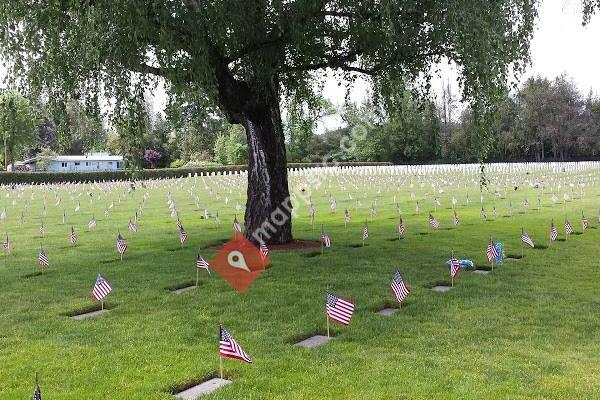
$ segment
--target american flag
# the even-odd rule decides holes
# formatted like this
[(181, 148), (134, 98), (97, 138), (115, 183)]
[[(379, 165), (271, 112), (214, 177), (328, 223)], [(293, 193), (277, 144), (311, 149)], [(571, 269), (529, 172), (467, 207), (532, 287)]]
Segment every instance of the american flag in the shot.
[(103, 300), (112, 290), (112, 288), (108, 281), (106, 281), (104, 277), (99, 273), (91, 293), (91, 296), (94, 300), (99, 301)]
[(179, 225), (179, 234), (180, 242), (183, 244), (185, 241), (187, 237), (187, 234), (183, 227), (184, 226)]
[(215, 223), (218, 225), (220, 225), (221, 219), (220, 221), (220, 217), (218, 211), (216, 211), (215, 219)]
[(488, 244), (486, 253), (487, 255), (488, 261), (490, 261), (490, 262), (496, 259), (498, 255), (495, 244), (494, 243), (490, 237), (490, 240)]
[(131, 221), (131, 219), (130, 218), (128, 226), (129, 230), (133, 232), (137, 232), (137, 227), (136, 223)]
[(433, 214), (429, 214), (429, 224), (434, 228), (439, 228), (440, 224), (439, 223), (432, 215)]
[(523, 205), (524, 208), (528, 208), (529, 207), (529, 203), (527, 199), (525, 199)]
[(39, 231), (41, 236), (44, 236), (45, 232), (45, 227), (43, 223), (43, 221), (40, 226)]
[(568, 220), (565, 220), (564, 226), (566, 234), (569, 235), (573, 234), (574, 232), (574, 230), (572, 226)]
[(42, 400), (41, 389), (39, 383), (37, 373), (36, 375), (36, 382), (33, 395), (32, 400)]
[(415, 206), (416, 213), (419, 213), (420, 211), (420, 207), (419, 202), (416, 202), (416, 208)]
[(221, 357), (227, 358), (238, 359), (248, 363), (252, 363), (252, 359), (248, 356), (237, 342), (233, 338), (226, 329), (222, 326), (220, 326), (220, 332), (219, 353)]
[(196, 264), (196, 268), (200, 269), (204, 269), (208, 271), (210, 273), (209, 267), (210, 267), (209, 263), (205, 260), (203, 258), (199, 253), (197, 256)]
[(551, 241), (556, 241), (558, 237), (558, 232), (556, 226), (555, 226), (553, 221), (552, 220), (550, 232), (550, 237)]
[(377, 216), (377, 212), (374, 206), (372, 206), (371, 209), (370, 213), (372, 218), (376, 218)]
[(363, 241), (367, 239), (368, 239), (369, 235), (368, 230), (368, 226), (366, 222), (365, 223), (363, 230), (362, 239)]
[(588, 227), (589, 225), (588, 220), (582, 213), (582, 220), (581, 218), (582, 228), (584, 230), (586, 230)]
[(408, 295), (410, 292), (406, 286), (401, 275), (398, 270), (394, 276), (390, 287), (392, 291), (395, 295), (397, 301), (401, 303)]
[(105, 208), (104, 212), (104, 216), (107, 217), (109, 216), (109, 212), (108, 208)]
[(261, 241), (259, 245), (259, 249), (260, 251), (261, 257), (263, 260), (268, 256), (269, 252), (269, 250), (264, 241)]
[(346, 223), (350, 222), (351, 218), (350, 214), (348, 210), (349, 209), (345, 209), (344, 214), (344, 222)]
[(234, 221), (232, 225), (232, 227), (235, 232), (240, 232), (242, 231), (241, 226), (237, 219), (237, 217), (234, 217)]
[(43, 247), (40, 247), (39, 258), (39, 265), (43, 268), (47, 267), (49, 266), (49, 262)]
[(10, 253), (10, 243), (9, 238), (7, 233), (3, 242), (3, 249), (5, 253)]
[(328, 234), (323, 231), (322, 229), (321, 234), (322, 242), (325, 247), (331, 247), (331, 240)]
[(344, 325), (348, 325), (352, 317), (354, 310), (354, 305), (350, 302), (340, 298), (333, 294), (327, 292), (326, 299), (326, 310), (327, 316), (331, 319), (340, 323)]
[(534, 247), (535, 247), (533, 242), (532, 240), (524, 230), (522, 230), (521, 238), (522, 242), (528, 245), (533, 248)]
[(404, 235), (406, 227), (404, 223), (402, 218), (400, 216), (400, 219), (398, 227), (398, 232), (400, 236)]
[(453, 223), (454, 225), (458, 225), (460, 223), (460, 219), (455, 210), (454, 212), (453, 219)]
[(71, 229), (71, 232), (69, 236), (69, 240), (72, 245), (75, 245), (77, 241), (77, 237), (76, 232), (75, 233), (73, 226)]
[(116, 244), (119, 254), (123, 255), (127, 250), (127, 245), (125, 239), (119, 234), (118, 233)]
[(487, 219), (487, 215), (483, 207), (481, 209), (480, 215), (482, 219)]
[(452, 278), (455, 278), (456, 276), (460, 271), (460, 265), (457, 259), (452, 254), (451, 261), (450, 270), (450, 274)]
[(92, 229), (92, 228), (96, 227), (96, 221), (94, 217), (93, 217), (89, 220), (88, 224), (88, 228)]

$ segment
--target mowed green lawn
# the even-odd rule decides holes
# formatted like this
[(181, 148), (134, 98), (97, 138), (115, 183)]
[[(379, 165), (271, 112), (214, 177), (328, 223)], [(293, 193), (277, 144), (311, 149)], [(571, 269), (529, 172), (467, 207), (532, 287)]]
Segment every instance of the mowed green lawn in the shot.
[[(236, 187), (244, 188), (242, 179), (228, 178), (188, 179), (150, 184), (136, 235), (126, 228), (145, 192), (140, 186), (129, 195), (124, 184), (110, 192), (86, 185), (55, 189), (63, 201), (58, 207), (52, 190), (47, 191), (46, 237), (40, 240), (43, 189), (26, 188), (20, 198), (16, 190), (2, 189), (1, 196), (8, 218), (0, 223), (0, 232), (8, 232), (14, 251), (0, 262), (0, 399), (28, 399), (33, 392), (35, 371), (40, 374), (43, 399), (172, 399), (171, 388), (218, 375), (218, 326), (221, 322), (254, 360), (252, 366), (235, 360), (224, 360), (225, 376), (235, 382), (207, 398), (218, 399), (600, 399), (600, 319), (599, 226), (600, 188), (593, 186), (585, 189), (585, 196), (562, 204), (564, 189), (556, 190), (560, 203), (553, 204), (550, 190), (501, 188), (501, 198), (486, 190), (484, 200), (489, 221), (480, 219), (479, 190), (472, 177), (457, 177), (434, 196), (431, 184), (447, 177), (328, 176), (311, 194), (317, 211), (315, 229), (311, 228), (308, 208), (298, 195), (293, 229), (296, 238), (319, 239), (321, 223), (334, 242), (321, 256), (320, 249), (271, 252), (271, 265), (246, 293), (238, 293), (216, 274), (201, 273), (201, 287), (177, 296), (168, 289), (194, 280), (197, 249), (207, 260), (215, 256), (214, 245), (229, 239), (236, 203), (245, 204)], [(550, 221), (554, 218), (562, 239), (565, 213), (579, 233), (582, 210), (590, 221), (591, 229), (543, 249), (525, 249), (523, 260), (510, 260), (487, 276), (461, 271), (454, 290), (441, 294), (429, 290), (432, 284), (451, 281), (446, 263), (453, 249), (458, 258), (473, 259), (478, 266), (486, 267), (485, 249), (490, 235), (504, 244), (508, 255), (521, 255), (520, 229), (523, 225), (536, 244), (547, 246)], [(349, 327), (334, 326), (335, 340), (311, 350), (291, 346), (296, 341), (326, 330), (324, 305), (326, 288), (356, 303), (356, 312)], [(99, 270), (114, 287), (106, 302), (111, 312), (80, 322), (65, 315), (93, 304), (89, 295)], [(388, 283), (397, 269), (413, 289), (401, 310), (389, 318), (375, 314), (385, 305), (395, 305)], [(181, 250), (176, 225), (167, 206), (167, 191), (171, 191), (188, 239)], [(42, 241), (51, 265), (43, 275), (26, 276), (39, 270), (37, 256)], [(397, 239), (398, 214), (392, 201), (395, 194), (408, 230), (402, 240)], [(443, 225), (437, 230), (428, 228), (427, 217), (437, 196), (442, 206), (433, 214)], [(130, 248), (120, 263), (115, 243), (118, 229), (125, 237)], [(452, 226), (451, 196), (457, 196), (460, 226)], [(223, 224), (201, 218), (205, 207), (213, 214), (218, 210)], [(291, 188), (311, 190), (305, 180), (294, 176)], [(369, 220), (369, 238), (365, 246), (360, 245), (365, 218)], [(76, 248), (67, 239), (72, 224), (79, 234)], [(30, 205), (22, 228), (18, 222), (26, 200)], [(353, 220), (344, 228), (343, 211), (347, 206)], [(328, 204), (329, 191), (338, 203), (334, 214)], [(86, 228), (91, 214), (97, 216), (97, 228)], [(377, 196), (377, 218), (370, 217), (370, 208)], [(112, 200), (114, 204), (107, 219), (102, 212)], [(415, 214), (415, 199), (421, 203), (421, 214)], [(85, 193), (90, 189), (95, 195), (93, 205)], [(514, 216), (508, 216), (508, 201), (512, 201)], [(522, 203), (526, 197), (531, 205), (524, 213)], [(190, 191), (200, 198), (198, 210)], [(544, 207), (537, 211), (538, 195)], [(493, 218), (492, 201), (499, 215)], [(63, 209), (68, 223), (61, 224)], [(73, 212), (78, 200), (82, 210)]]

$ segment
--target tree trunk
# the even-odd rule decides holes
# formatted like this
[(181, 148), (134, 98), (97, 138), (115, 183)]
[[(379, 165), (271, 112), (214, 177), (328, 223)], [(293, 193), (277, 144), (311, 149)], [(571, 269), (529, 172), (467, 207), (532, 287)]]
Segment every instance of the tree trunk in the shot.
[(248, 143), (248, 177), (247, 200), (245, 216), (245, 236), (255, 244), (262, 240), (266, 243), (280, 244), (292, 241), (291, 206), (291, 201), (289, 196), (286, 155), (284, 137), (279, 106), (279, 95), (276, 85), (274, 84), (261, 91), (261, 95), (254, 95), (246, 110), (239, 117), (245, 129)]
[(286, 154), (284, 136), (279, 106), (280, 94), (278, 77), (275, 72), (269, 79), (251, 79), (247, 81), (238, 80), (230, 70), (227, 61), (215, 47), (210, 47), (208, 55), (210, 63), (214, 66), (220, 107), (230, 122), (242, 125), (246, 132), (248, 147), (248, 183), (244, 233), (246, 238), (255, 243), (262, 241), (273, 244), (282, 244), (292, 241), (291, 204), (288, 186)]

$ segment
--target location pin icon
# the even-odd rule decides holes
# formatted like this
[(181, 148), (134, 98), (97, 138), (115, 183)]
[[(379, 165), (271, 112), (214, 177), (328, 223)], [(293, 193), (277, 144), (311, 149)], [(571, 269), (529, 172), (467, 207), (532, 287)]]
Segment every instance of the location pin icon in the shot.
[(243, 254), (239, 251), (235, 250), (237, 251), (232, 251), (228, 253), (227, 260), (230, 266), (234, 268), (238, 268), (247, 271), (247, 272), (251, 272), (248, 267), (245, 261)]

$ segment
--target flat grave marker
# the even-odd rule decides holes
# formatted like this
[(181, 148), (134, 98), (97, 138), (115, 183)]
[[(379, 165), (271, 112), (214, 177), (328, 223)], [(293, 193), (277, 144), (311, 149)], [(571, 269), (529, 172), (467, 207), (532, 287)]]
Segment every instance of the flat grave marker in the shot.
[(193, 400), (198, 398), (212, 393), (222, 387), (228, 385), (232, 383), (232, 381), (224, 379), (218, 378), (214, 378), (200, 384), (187, 389), (179, 393), (175, 394), (176, 398), (184, 400)]
[(397, 308), (385, 308), (381, 310), (376, 313), (383, 316), (391, 316), (400, 310)]
[(295, 346), (307, 348), (312, 348), (320, 346), (326, 343), (332, 339), (334, 338), (322, 335), (315, 335), (293, 345)]

